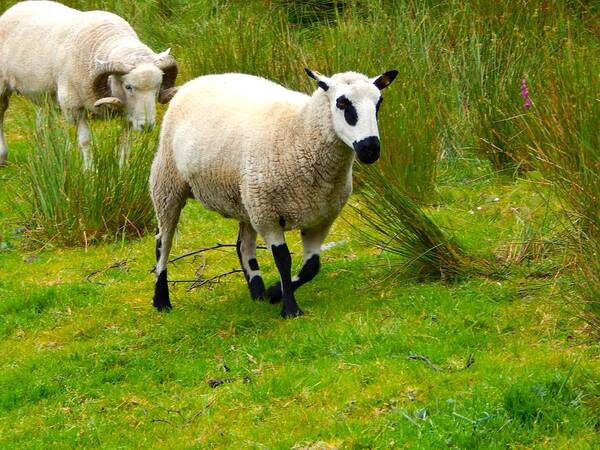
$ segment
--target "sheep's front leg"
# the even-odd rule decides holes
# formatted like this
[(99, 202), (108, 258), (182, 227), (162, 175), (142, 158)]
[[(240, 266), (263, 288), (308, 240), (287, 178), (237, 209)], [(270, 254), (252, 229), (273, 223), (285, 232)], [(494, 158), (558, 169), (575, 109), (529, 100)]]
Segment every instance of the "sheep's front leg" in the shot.
[(4, 92), (0, 94), (0, 166), (2, 166), (6, 163), (7, 155), (7, 146), (5, 140), (3, 126), (5, 113), (8, 107), (9, 103), (9, 98), (10, 94), (8, 92)]
[[(292, 279), (292, 288), (294, 291), (306, 283), (312, 280), (318, 273), (320, 269), (320, 258), (321, 246), (328, 233), (331, 224), (327, 224), (313, 229), (302, 230), (301, 235), (303, 243), (304, 253), (303, 265), (297, 276)], [(271, 303), (278, 303), (282, 298), (282, 290), (281, 283), (277, 283), (269, 287), (267, 294)]]
[(239, 227), (237, 243), (237, 252), (239, 260), (249, 287), (252, 300), (265, 299), (265, 288), (263, 280), (261, 276), (258, 263), (256, 257), (256, 241), (257, 233), (251, 225), (246, 223), (240, 222)]
[(268, 246), (272, 251), (273, 256), (280, 275), (280, 281), (282, 289), (283, 305), (281, 315), (283, 318), (287, 318), (299, 316), (303, 314), (302, 310), (298, 306), (295, 299), (291, 275), (291, 256), (284, 238), (283, 230), (279, 230), (263, 235)]
[(83, 166), (84, 170), (90, 170), (92, 167), (92, 161), (89, 148), (91, 139), (91, 133), (86, 116), (85, 111), (77, 111), (69, 115), (76, 124), (78, 141), (83, 160)]

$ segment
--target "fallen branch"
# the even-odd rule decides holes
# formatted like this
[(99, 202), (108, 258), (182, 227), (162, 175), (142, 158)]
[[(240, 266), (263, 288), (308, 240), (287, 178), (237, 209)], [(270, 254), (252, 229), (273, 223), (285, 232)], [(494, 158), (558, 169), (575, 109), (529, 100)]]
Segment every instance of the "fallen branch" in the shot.
[(413, 354), (407, 355), (407, 359), (412, 360), (418, 360), (422, 361), (431, 367), (433, 370), (438, 371), (443, 371), (443, 369), (431, 362), (431, 360), (427, 357), (423, 355)]
[(229, 377), (227, 378), (212, 378), (208, 380), (207, 379), (207, 383), (211, 388), (215, 388), (221, 385), (226, 383), (230, 383), (234, 382), (234, 378)]
[[(181, 259), (201, 253), (222, 248), (231, 247), (236, 247), (238, 244), (226, 243), (218, 243), (212, 246), (203, 248), (181, 255), (169, 260), (169, 263), (173, 263)], [(267, 246), (260, 245), (255, 248), (260, 249), (267, 249)]]
[(102, 282), (92, 280), (92, 277), (105, 272), (111, 269), (120, 268), (124, 268), (127, 264), (127, 259), (123, 259), (125, 260), (120, 260), (115, 262), (111, 265), (107, 267), (95, 270), (89, 273), (85, 276), (85, 280), (93, 284), (105, 286), (107, 284)]
[(219, 274), (209, 278), (205, 279), (200, 279), (194, 280), (194, 284), (191, 285), (187, 290), (188, 292), (194, 289), (202, 286), (208, 283), (212, 283), (219, 279), (232, 274), (244, 272), (243, 271), (242, 269), (232, 269), (231, 271)]
[(470, 367), (475, 361), (473, 355), (469, 355), (466, 362), (464, 366), (460, 368), (447, 368), (445, 369), (440, 367), (435, 364), (426, 356), (418, 354), (411, 354), (406, 357), (409, 360), (418, 360), (423, 362), (429, 366), (434, 370), (440, 372), (450, 372), (448, 373), (463, 371)]

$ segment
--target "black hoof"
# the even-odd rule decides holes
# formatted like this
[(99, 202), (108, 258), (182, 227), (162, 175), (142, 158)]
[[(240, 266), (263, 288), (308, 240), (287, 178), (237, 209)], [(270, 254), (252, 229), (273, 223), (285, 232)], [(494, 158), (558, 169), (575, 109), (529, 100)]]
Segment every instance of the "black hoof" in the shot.
[(169, 312), (172, 310), (172, 306), (169, 304), (167, 305), (154, 305), (158, 312)]
[(172, 308), (170, 301), (169, 294), (167, 278), (167, 271), (163, 270), (157, 279), (155, 286), (153, 301), (153, 306), (159, 311), (166, 311)]
[(154, 298), (153, 302), (153, 306), (159, 311), (169, 311), (172, 309), (172, 305), (168, 299), (166, 301)]
[(298, 317), (304, 315), (304, 312), (298, 307), (294, 308), (292, 308), (288, 310), (282, 310), (281, 315), (282, 318), (287, 319)]
[(282, 299), (282, 294), (281, 285), (280, 283), (276, 283), (268, 288), (267, 293), (267, 295), (271, 304), (274, 304), (279, 303)]
[(260, 276), (255, 276), (250, 280), (249, 287), (252, 300), (265, 300), (266, 296), (264, 282)]

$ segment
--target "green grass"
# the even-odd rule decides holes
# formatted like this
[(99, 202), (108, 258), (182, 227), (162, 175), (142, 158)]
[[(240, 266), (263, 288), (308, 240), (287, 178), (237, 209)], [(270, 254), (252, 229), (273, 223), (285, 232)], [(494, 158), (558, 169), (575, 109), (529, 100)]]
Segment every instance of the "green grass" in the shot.
[[(596, 55), (598, 9), (593, 4), (560, 2), (551, 9), (543, 2), (506, 5), (484, 0), (469, 2), (305, 2), (300, 9), (292, 2), (154, 1), (132, 2), (98, 1), (67, 3), (84, 8), (107, 8), (125, 16), (157, 51), (171, 46), (181, 66), (181, 81), (209, 72), (238, 71), (260, 74), (306, 92), (313, 88), (301, 69), (305, 65), (325, 73), (353, 69), (375, 74), (395, 67), (401, 74), (388, 90), (380, 115), (383, 152), (380, 168), (394, 188), (411, 194), (410, 212), (420, 206), (442, 237), (456, 237), (465, 256), (502, 262), (503, 278), (471, 276), (450, 284), (394, 273), (406, 259), (383, 253), (356, 238), (357, 216), (347, 207), (328, 239), (339, 244), (323, 253), (322, 272), (296, 294), (306, 316), (285, 322), (279, 318), (279, 306), (251, 300), (239, 273), (187, 293), (187, 283), (172, 285), (173, 312), (159, 315), (151, 306), (155, 241), (151, 233), (100, 237), (93, 245), (70, 247), (43, 237), (41, 247), (31, 240), (32, 185), (25, 182), (32, 169), (49, 170), (35, 146), (31, 125), (33, 110), (16, 97), (7, 115), (9, 165), (0, 174), (0, 448), (539, 448), (590, 449), (600, 447), (600, 348), (576, 301), (583, 286), (592, 297), (598, 288), (593, 245), (586, 247), (591, 264), (573, 257), (571, 224), (564, 217), (590, 218), (593, 198), (564, 196), (536, 154), (522, 154), (526, 141), (538, 150), (597, 149), (594, 120), (593, 78), (574, 85), (583, 55)], [(174, 246), (173, 256), (220, 242), (234, 242), (237, 225), (188, 201)], [(215, 275), (239, 266), (234, 250), (228, 249), (178, 261), (168, 269), (172, 281)], [(73, 130), (60, 130), (53, 140), (63, 172), (46, 172), (43, 178), (78, 173), (78, 152), (63, 153), (72, 145)], [(93, 122), (93, 135), (119, 143), (115, 122)], [(524, 117), (518, 88), (525, 74), (535, 107)], [(268, 284), (278, 278), (268, 251), (257, 255)], [(98, 191), (96, 211), (102, 210), (108, 184), (99, 179), (93, 188), (78, 184), (80, 192)], [(582, 170), (567, 170), (581, 185), (598, 174), (586, 161)], [(504, 155), (480, 151), (480, 143), (497, 136)], [(505, 161), (529, 166), (513, 179), (503, 176)], [(300, 264), (300, 238), (288, 236), (296, 271)], [(104, 143), (108, 167), (117, 168), (116, 146)], [(146, 190), (142, 176), (133, 183), (142, 207)], [(209, 379), (231, 378), (231, 382), (211, 389)], [(364, 208), (360, 182), (353, 203)], [(56, 234), (64, 222), (56, 221), (45, 231)], [(598, 62), (588, 57), (587, 69), (593, 74)], [(564, 88), (570, 93), (569, 103), (560, 102)], [(565, 120), (563, 128), (553, 128), (552, 120)], [(526, 124), (532, 130), (515, 135)]]
[[(562, 300), (570, 285), (546, 279), (536, 283), (517, 272), (501, 282), (475, 278), (454, 285), (406, 280), (392, 285), (378, 282), (388, 271), (388, 261), (356, 240), (345, 221), (338, 221), (329, 240), (346, 242), (324, 253), (322, 274), (298, 292), (298, 300), (308, 315), (288, 322), (278, 317), (278, 306), (250, 301), (243, 278), (235, 275), (216, 285), (187, 293), (183, 284), (173, 287), (173, 312), (159, 315), (151, 308), (153, 238), (91, 246), (86, 249), (20, 251), (19, 217), (9, 210), (2, 191), (2, 233), (12, 245), (0, 253), (2, 272), (12, 274), (0, 281), (0, 446), (9, 448), (72, 447), (145, 447), (286, 448), (323, 442), (341, 448), (437, 447), (482, 448), (528, 447), (541, 448), (592, 448), (598, 444), (598, 346), (590, 341), (581, 322), (570, 314)], [(479, 201), (479, 193), (466, 188), (443, 207), (445, 214), (469, 221), (460, 225), (466, 245), (492, 246), (517, 223), (511, 208), (528, 206), (535, 192), (527, 182), (510, 188), (510, 198), (503, 198), (506, 185), (490, 179), (477, 185), (482, 193), (501, 193), (502, 201), (491, 204), (489, 209), (470, 216), (464, 208)], [(234, 241), (236, 224), (191, 204), (184, 211), (174, 255), (219, 242)], [(207, 253), (205, 277), (238, 266), (234, 251)], [(170, 269), (172, 279), (189, 279), (203, 262), (183, 259)], [(274, 264), (267, 252), (258, 253), (268, 281), (276, 280)], [(444, 371), (438, 372), (422, 361), (406, 359), (411, 354), (424, 355)], [(290, 243), (297, 269), (301, 250), (297, 236)], [(2, 172), (4, 184), (16, 178), (17, 164)], [(207, 380), (226, 377), (234, 381), (212, 389)], [(106, 269), (89, 279), (85, 276), (99, 269)], [(471, 355), (475, 363), (462, 371)], [(494, 227), (489, 227), (489, 214), (494, 214)], [(124, 259), (123, 267), (109, 268)]]

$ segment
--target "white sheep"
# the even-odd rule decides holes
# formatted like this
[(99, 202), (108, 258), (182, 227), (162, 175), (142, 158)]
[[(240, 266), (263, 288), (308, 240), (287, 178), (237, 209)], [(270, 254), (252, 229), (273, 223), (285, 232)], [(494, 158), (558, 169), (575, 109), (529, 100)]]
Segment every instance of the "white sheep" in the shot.
[(91, 138), (85, 110), (94, 112), (103, 105), (124, 108), (129, 121), (136, 130), (154, 126), (156, 110), (155, 102), (157, 93), (162, 104), (168, 102), (173, 94), (177, 70), (176, 60), (167, 51), (157, 54), (139, 40), (135, 32), (127, 22), (117, 15), (103, 11), (82, 12), (51, 1), (29, 1), (16, 4), (0, 16), (0, 166), (6, 162), (7, 150), (3, 130), (4, 115), (12, 92), (17, 92), (37, 103), (49, 97), (55, 97), (67, 118), (75, 123), (85, 168), (91, 165), (88, 147)]
[[(158, 221), (156, 280), (153, 305), (160, 310), (170, 308), (166, 266), (180, 212), (187, 198), (196, 198), (207, 208), (239, 220), (238, 254), (253, 300), (268, 296), (273, 303), (283, 299), (282, 317), (286, 318), (303, 314), (294, 299), (294, 291), (319, 272), (321, 244), (352, 191), (352, 165), (355, 153), (361, 162), (371, 164), (378, 159), (380, 151), (377, 112), (381, 99), (380, 91), (394, 80), (398, 71), (390, 71), (372, 79), (355, 72), (340, 73), (328, 78), (306, 68), (308, 75), (317, 81), (319, 87), (312, 96), (290, 90), (262, 78), (241, 74), (210, 75), (197, 78), (182, 86), (172, 100), (162, 125), (159, 147), (151, 168), (150, 189)], [(281, 281), (266, 291), (256, 258), (257, 231), (263, 237), (273, 254)], [(297, 277), (291, 278), (291, 258), (284, 237), (284, 231), (300, 228), (304, 249), (304, 264)]]

